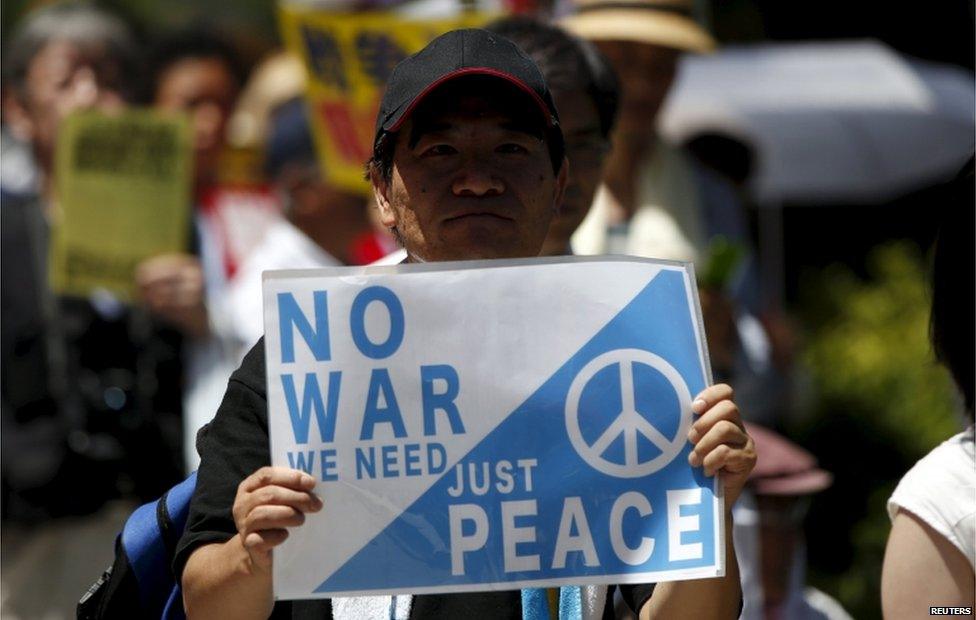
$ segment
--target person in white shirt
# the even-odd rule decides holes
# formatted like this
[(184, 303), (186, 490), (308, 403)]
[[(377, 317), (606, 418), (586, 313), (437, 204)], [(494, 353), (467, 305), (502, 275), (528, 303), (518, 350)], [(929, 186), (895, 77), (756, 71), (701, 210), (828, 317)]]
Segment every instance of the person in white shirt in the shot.
[(974, 161), (972, 157), (954, 183), (953, 199), (945, 209), (934, 258), (931, 330), (933, 347), (939, 360), (947, 366), (962, 394), (969, 425), (967, 429), (944, 442), (917, 463), (902, 479), (887, 505), (892, 524), (883, 566), (881, 593), (883, 613), (886, 618), (911, 618), (929, 615), (931, 607), (968, 608), (964, 615), (971, 615), (976, 604), (976, 552), (976, 458), (974, 454), (974, 307), (974, 265), (976, 258), (974, 251)]
[(285, 217), (273, 223), (261, 242), (243, 262), (235, 279), (229, 286), (225, 311), (229, 330), (239, 345), (237, 362), (263, 334), (261, 275), (264, 271), (284, 269), (302, 269), (349, 264), (352, 240), (369, 228), (365, 197), (336, 188), (325, 181), (316, 157), (304, 101), (298, 97), (281, 105), (273, 112), (270, 126), (266, 162), (266, 171), (280, 197)]

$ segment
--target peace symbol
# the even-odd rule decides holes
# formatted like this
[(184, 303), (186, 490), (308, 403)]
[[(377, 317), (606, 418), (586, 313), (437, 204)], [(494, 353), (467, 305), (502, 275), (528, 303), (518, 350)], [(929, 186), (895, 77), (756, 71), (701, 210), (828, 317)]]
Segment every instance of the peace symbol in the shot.
[[(691, 399), (688, 387), (678, 372), (664, 359), (650, 352), (638, 349), (617, 349), (603, 354), (590, 361), (575, 377), (568, 392), (565, 411), (567, 431), (574, 449), (591, 466), (602, 473), (621, 478), (632, 478), (645, 476), (664, 467), (679, 453), (686, 442), (692, 419), (690, 407)], [(598, 372), (611, 365), (619, 365), (622, 410), (601, 435), (591, 445), (583, 438), (579, 423), (579, 402), (584, 388)], [(636, 410), (635, 401), (634, 364), (643, 364), (661, 373), (676, 392), (681, 409), (679, 427), (674, 437), (669, 439)], [(638, 434), (656, 446), (662, 452), (653, 459), (641, 462), (638, 455)], [(624, 450), (624, 464), (609, 461), (603, 457), (604, 452), (622, 435)]]

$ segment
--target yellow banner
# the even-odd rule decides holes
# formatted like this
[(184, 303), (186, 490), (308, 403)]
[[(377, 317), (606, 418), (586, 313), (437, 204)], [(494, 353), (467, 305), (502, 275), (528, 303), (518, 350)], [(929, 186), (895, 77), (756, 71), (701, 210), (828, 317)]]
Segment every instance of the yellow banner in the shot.
[(368, 187), (363, 178), (365, 163), (371, 155), (376, 116), (383, 90), (393, 69), (399, 61), (421, 49), (436, 36), (453, 29), (481, 26), (492, 17), (483, 13), (468, 13), (444, 19), (414, 19), (388, 12), (368, 12), (350, 13), (330, 12), (282, 3), (280, 13), (283, 38), (289, 50), (301, 58), (308, 72), (307, 98), (315, 141), (326, 179), (338, 187), (368, 193)]
[(191, 193), (192, 157), (188, 122), (182, 118), (162, 117), (145, 110), (135, 110), (108, 117), (91, 111), (80, 113), (66, 119), (60, 129), (55, 163), (56, 171), (57, 212), (52, 233), (50, 256), (50, 277), (54, 291), (67, 295), (86, 296), (96, 289), (106, 289), (126, 302), (134, 297), (134, 269), (143, 259), (159, 254), (186, 251), (188, 246)]

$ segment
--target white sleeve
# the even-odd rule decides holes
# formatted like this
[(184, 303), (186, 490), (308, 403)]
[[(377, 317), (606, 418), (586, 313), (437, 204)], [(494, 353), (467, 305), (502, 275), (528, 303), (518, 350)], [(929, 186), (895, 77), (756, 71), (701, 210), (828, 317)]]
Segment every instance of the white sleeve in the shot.
[(973, 460), (972, 443), (972, 429), (956, 436), (939, 446), (918, 462), (901, 480), (887, 504), (888, 516), (893, 519), (899, 510), (905, 510), (913, 514), (942, 535), (965, 555), (971, 564), (976, 567), (976, 487), (976, 465)]

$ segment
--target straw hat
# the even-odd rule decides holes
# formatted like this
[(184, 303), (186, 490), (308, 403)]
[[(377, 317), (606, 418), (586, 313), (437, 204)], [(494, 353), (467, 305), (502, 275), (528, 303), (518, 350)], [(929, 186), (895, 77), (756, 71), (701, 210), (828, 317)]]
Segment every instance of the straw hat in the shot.
[(652, 44), (690, 52), (705, 53), (715, 49), (715, 41), (695, 19), (694, 14), (693, 0), (574, 0), (575, 12), (563, 19), (560, 24), (571, 32), (587, 40), (624, 41)]

